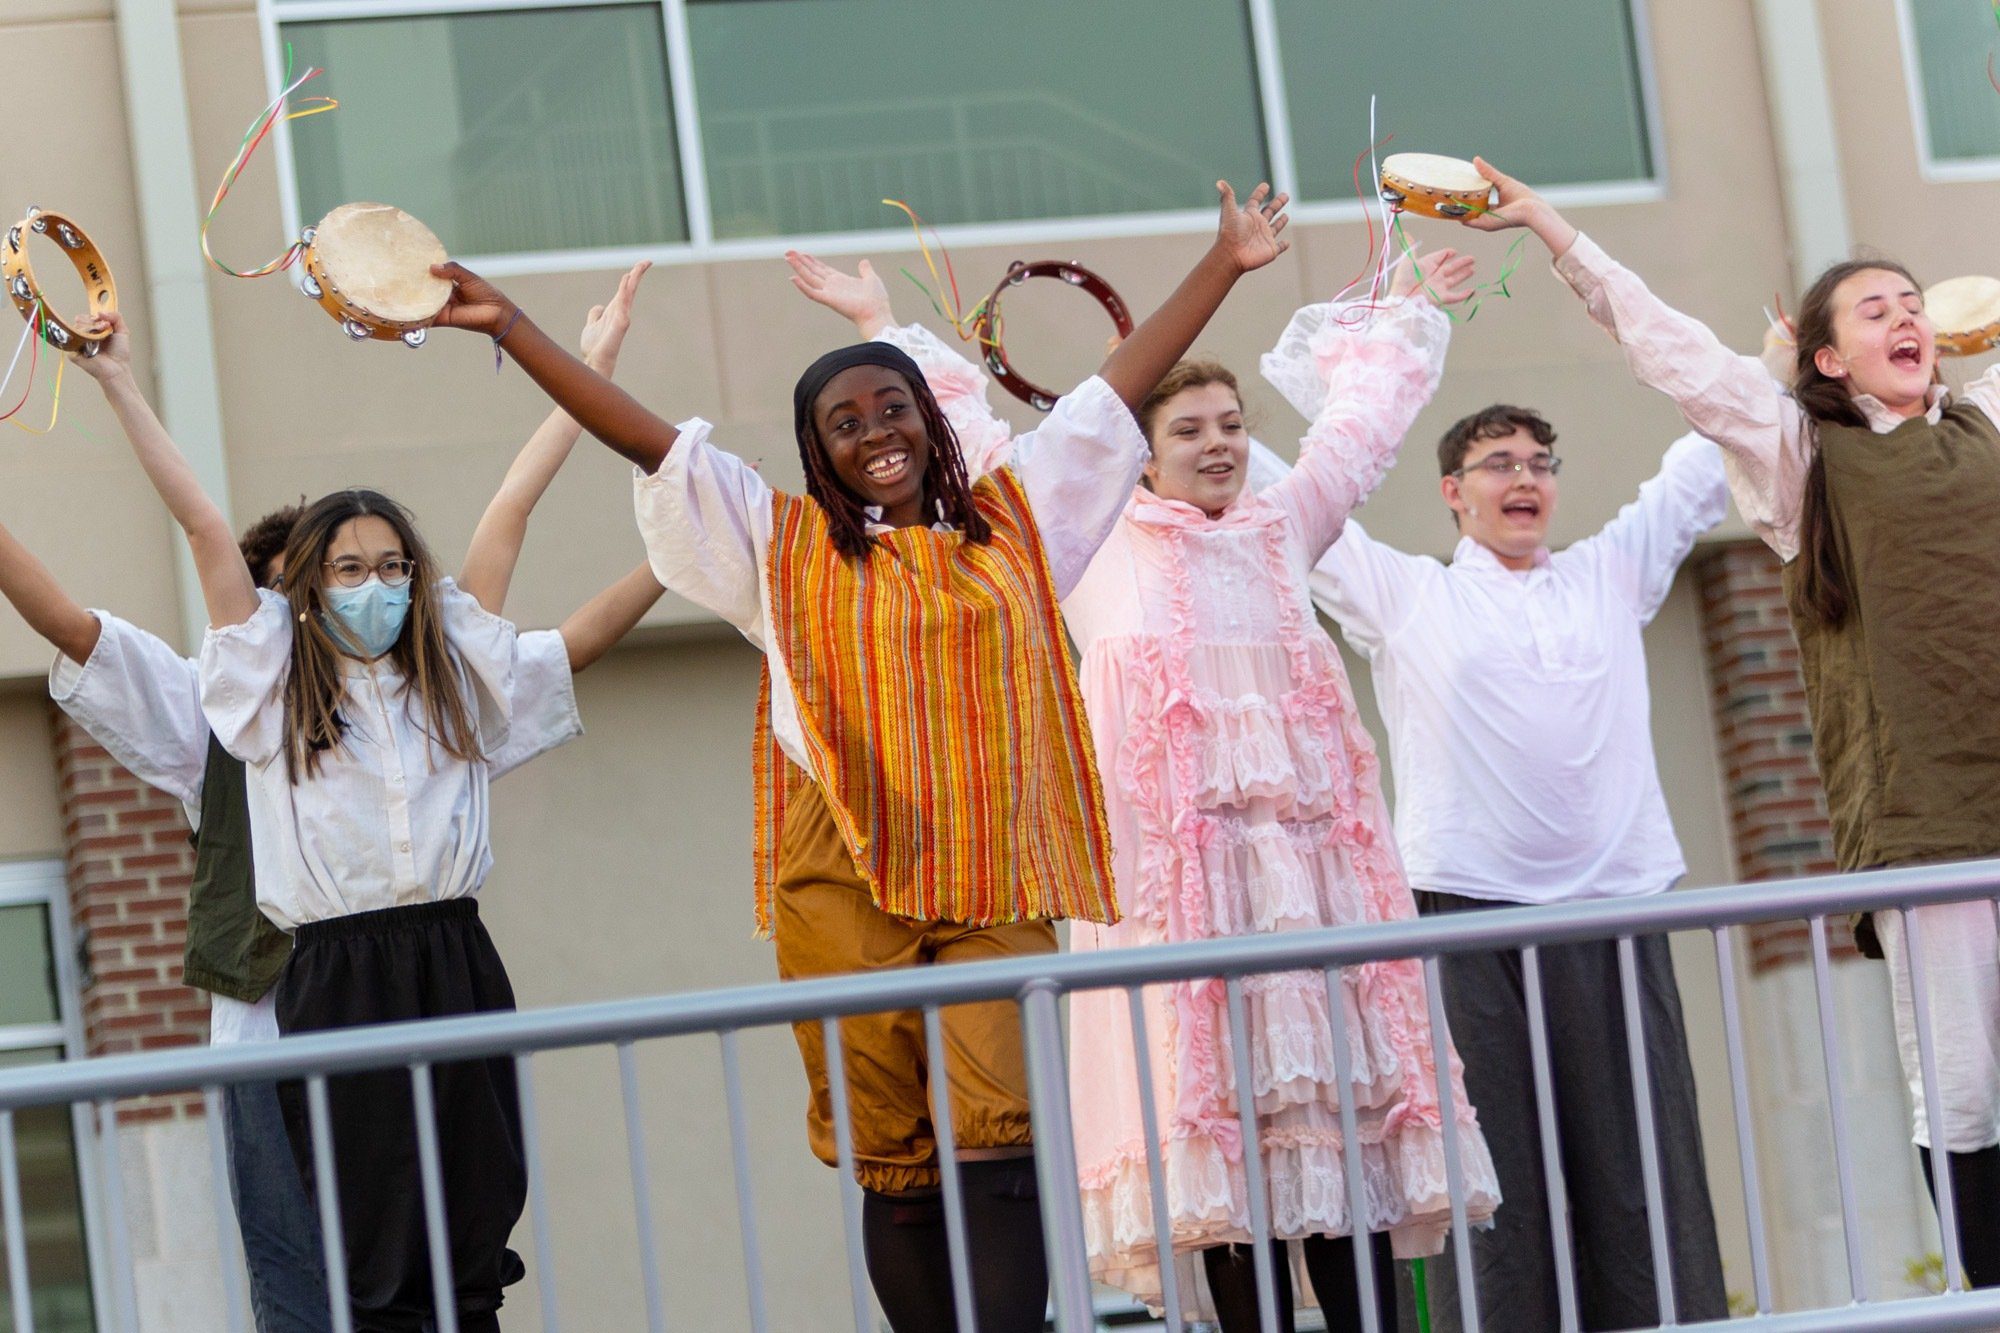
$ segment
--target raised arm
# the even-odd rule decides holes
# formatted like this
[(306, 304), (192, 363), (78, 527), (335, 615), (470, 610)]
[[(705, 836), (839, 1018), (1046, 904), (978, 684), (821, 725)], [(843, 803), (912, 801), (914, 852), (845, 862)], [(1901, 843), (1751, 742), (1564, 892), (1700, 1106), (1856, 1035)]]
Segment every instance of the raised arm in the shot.
[(623, 639), (653, 606), (665, 591), (646, 561), (596, 595), (565, 619), (560, 626), (572, 672), (582, 672)]
[(98, 382), (146, 474), (186, 536), (200, 580), (211, 625), (217, 627), (241, 624), (255, 613), (259, 605), (255, 582), (223, 513), (202, 488), (198, 477), (141, 393), (132, 372), (130, 336), (122, 316), (114, 312), (96, 321), (96, 327), (112, 330), (101, 354), (93, 357), (72, 356), (77, 365)]
[(0, 525), (0, 591), (31, 628), (72, 661), (80, 663), (89, 659), (101, 633), (100, 622), (67, 594), (47, 568), (5, 527)]
[(1798, 551), (1798, 518), (1811, 451), (1804, 413), (1757, 357), (1741, 355), (1724, 345), (1706, 325), (1670, 307), (1523, 183), (1476, 159), (1476, 165), (1499, 190), (1499, 205), (1463, 224), (1487, 231), (1525, 225), (1549, 246), (1557, 272), (1584, 301), (1590, 318), (1620, 343), (1635, 379), (1672, 397), (1688, 424), (1723, 448), (1735, 499), (1747, 522), (1787, 561)]
[(1280, 235), (1290, 219), (1282, 213), (1290, 196), (1281, 193), (1271, 198), (1268, 184), (1260, 184), (1240, 207), (1228, 182), (1217, 181), (1221, 214), (1216, 239), (1162, 306), (1112, 351), (1098, 373), (1133, 413), (1193, 343), (1242, 275), (1272, 262), (1290, 246)]
[(1288, 478), (1265, 491), (1269, 499), (1290, 511), (1313, 562), (1336, 542), (1349, 515), (1380, 485), (1416, 417), (1437, 390), (1452, 326), (1442, 307), (1470, 297), (1473, 258), (1444, 250), (1420, 259), (1407, 254), (1392, 275), (1389, 306), (1356, 327), (1348, 327), (1341, 306), (1309, 306), (1296, 315), (1269, 360), (1302, 356), (1321, 397), (1301, 444), (1299, 465)]
[(562, 348), (497, 288), (456, 262), (433, 266), (434, 275), (452, 280), (455, 292), (436, 321), (436, 327), (464, 329), (489, 335), (580, 426), (647, 473), (655, 472), (680, 435), (676, 427), (649, 410), (602, 375)]
[[(532, 513), (582, 432), (575, 418), (559, 407), (544, 421), (517, 456), (481, 518), (468, 549), (457, 584), (495, 615), (501, 612)], [(643, 260), (622, 276), (611, 302), (591, 309), (580, 340), (584, 363), (607, 379), (614, 375), (619, 352), (630, 325), (631, 308), (641, 279), (652, 264)]]

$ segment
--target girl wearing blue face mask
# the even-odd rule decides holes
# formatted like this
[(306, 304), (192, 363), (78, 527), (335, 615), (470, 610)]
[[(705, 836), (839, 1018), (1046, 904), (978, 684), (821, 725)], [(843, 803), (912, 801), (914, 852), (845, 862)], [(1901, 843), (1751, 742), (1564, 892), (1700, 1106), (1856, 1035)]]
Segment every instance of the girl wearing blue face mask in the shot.
[[(504, 740), (518, 694), (515, 630), (443, 577), (405, 510), (382, 494), (359, 488), (331, 494), (306, 507), (287, 544), (284, 592), (263, 592), (253, 613), (232, 623), (216, 612), (200, 658), (203, 705), (218, 739), (246, 763), (259, 903), (267, 915), (294, 932), (294, 950), (276, 988), (281, 1033), (513, 1008), (513, 993), (472, 897), (488, 871), (488, 758)], [(419, 1184), (414, 1177), (415, 1124), (407, 1075), (399, 1070), (329, 1080), (336, 1182), (347, 1237), (350, 1293), (360, 1327), (416, 1330), (433, 1302)], [(525, 1201), (526, 1175), (512, 1063), (489, 1059), (435, 1069), (446, 1195), (461, 1329), (496, 1329), (502, 1288), (523, 1274), (506, 1241)], [(293, 1148), (310, 1183), (313, 1165), (301, 1087), (281, 1092)]]
[[(477, 914), (475, 896), (490, 866), (488, 767), (554, 716), (566, 676), (536, 669), (519, 653), (515, 628), (442, 575), (405, 509), (376, 491), (338, 491), (308, 506), (291, 530), (281, 588), (258, 590), (225, 520), (138, 390), (122, 323), (112, 316), (108, 350), (89, 365), (152, 482), (188, 537), (211, 621), (198, 662), (202, 709), (217, 740), (244, 765), (256, 899), (264, 914), (294, 935), (294, 948), (277, 984), (276, 1016), (282, 1034), (513, 1008), (509, 978)], [(410, 1078), (397, 1070), (332, 1077), (327, 1086), (354, 1327), (361, 1333), (417, 1333), (435, 1322)], [(496, 1333), (503, 1289), (524, 1273), (506, 1241), (524, 1206), (527, 1180), (513, 1064), (502, 1058), (433, 1068), (458, 1324), (463, 1333)], [(309, 1188), (316, 1182), (302, 1087), (281, 1090), (289, 1138)]]

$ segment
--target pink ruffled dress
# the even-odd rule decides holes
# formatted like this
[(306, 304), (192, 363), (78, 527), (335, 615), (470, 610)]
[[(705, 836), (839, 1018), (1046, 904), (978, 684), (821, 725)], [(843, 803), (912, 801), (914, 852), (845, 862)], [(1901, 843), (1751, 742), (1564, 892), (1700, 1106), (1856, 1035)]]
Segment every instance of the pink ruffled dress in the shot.
[[(1311, 605), (1307, 577), (1351, 513), (1378, 484), (1440, 375), (1451, 324), (1429, 301), (1402, 301), (1350, 332), (1327, 304), (1300, 310), (1283, 341), (1307, 348), (1326, 378), (1325, 405), (1302, 441), (1299, 466), (1282, 482), (1241, 497), (1216, 518), (1141, 488), (1062, 610), (1082, 653), (1079, 674), (1104, 783), (1123, 921), (1110, 927), (1073, 923), (1069, 947), (1081, 951), (1413, 918), (1416, 912), (1394, 843), (1374, 743), (1359, 719), (1342, 661)], [(1339, 1015), (1352, 1057), (1370, 1231), (1390, 1231), (1399, 1256), (1437, 1253), (1451, 1218), (1422, 965), (1400, 961), (1346, 968)], [(1180, 1253), (1251, 1239), (1225, 986), (1215, 979), (1147, 987), (1143, 1003), (1174, 1247)], [(1351, 1233), (1326, 983), (1321, 972), (1251, 977), (1245, 986), (1254, 1093), (1275, 1235), (1285, 1238)], [(1094, 1276), (1157, 1305), (1162, 1295), (1129, 1004), (1122, 990), (1077, 993), (1070, 1008), (1072, 1104), (1089, 1254)], [(932, 339), (920, 359), (977, 472), (1001, 459), (1006, 429), (983, 407), (983, 376)], [(1499, 1202), (1498, 1182), (1453, 1058), (1450, 1062), (1471, 1221), (1485, 1222)], [(928, 338), (893, 335), (913, 352)]]

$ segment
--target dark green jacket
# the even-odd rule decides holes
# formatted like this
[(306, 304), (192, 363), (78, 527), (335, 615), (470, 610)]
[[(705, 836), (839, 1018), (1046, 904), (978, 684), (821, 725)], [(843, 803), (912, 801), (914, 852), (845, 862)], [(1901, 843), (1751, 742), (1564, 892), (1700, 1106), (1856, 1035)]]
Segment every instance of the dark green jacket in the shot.
[(211, 734), (201, 796), (200, 827), (192, 838), (197, 856), (188, 907), (187, 939), (183, 970), (184, 984), (247, 1003), (256, 1003), (270, 990), (290, 953), (293, 941), (261, 912), (256, 903), (245, 768)]

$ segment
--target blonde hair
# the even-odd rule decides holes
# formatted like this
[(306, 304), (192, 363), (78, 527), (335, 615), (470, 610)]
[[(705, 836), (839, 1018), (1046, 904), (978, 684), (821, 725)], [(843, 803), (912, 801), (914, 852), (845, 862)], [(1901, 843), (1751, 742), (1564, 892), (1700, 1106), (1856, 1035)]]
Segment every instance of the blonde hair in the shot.
[(359, 517), (374, 516), (391, 525), (412, 565), (410, 610), (402, 632), (387, 654), (422, 709), (427, 738), (455, 759), (470, 761), (479, 755), (477, 728), (460, 684), (462, 671), (446, 641), (435, 584), (440, 573), (406, 509), (373, 489), (351, 489), (327, 495), (306, 508), (296, 520), (285, 548), (285, 589), (295, 624), (292, 652), (284, 686), (284, 747), (290, 780), (316, 775), (323, 752), (344, 746), (346, 725), (338, 710), (345, 693), (340, 648), (323, 623), (322, 570), (340, 527)]

